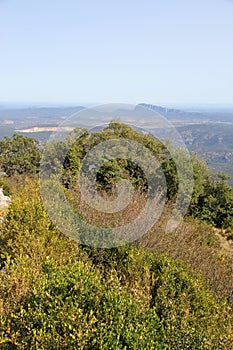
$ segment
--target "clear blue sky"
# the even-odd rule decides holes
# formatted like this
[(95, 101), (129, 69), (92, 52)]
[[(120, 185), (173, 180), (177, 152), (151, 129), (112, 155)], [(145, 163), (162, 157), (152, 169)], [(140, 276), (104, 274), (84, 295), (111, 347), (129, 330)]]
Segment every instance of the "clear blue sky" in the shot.
[(131, 103), (144, 102), (167, 105), (182, 104), (233, 104), (233, 0), (227, 0), (73, 0), (0, 0), (0, 102), (30, 102), (66, 103), (93, 102), (100, 103), (123, 102)]

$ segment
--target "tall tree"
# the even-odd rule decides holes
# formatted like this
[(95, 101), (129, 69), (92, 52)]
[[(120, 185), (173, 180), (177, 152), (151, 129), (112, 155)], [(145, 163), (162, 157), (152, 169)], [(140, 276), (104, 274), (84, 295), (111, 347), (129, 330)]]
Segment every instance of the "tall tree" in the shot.
[(39, 143), (36, 139), (23, 136), (15, 133), (12, 137), (6, 137), (0, 141), (0, 165), (3, 171), (9, 176), (16, 174), (30, 174), (35, 173), (38, 171), (41, 155), (39, 147)]

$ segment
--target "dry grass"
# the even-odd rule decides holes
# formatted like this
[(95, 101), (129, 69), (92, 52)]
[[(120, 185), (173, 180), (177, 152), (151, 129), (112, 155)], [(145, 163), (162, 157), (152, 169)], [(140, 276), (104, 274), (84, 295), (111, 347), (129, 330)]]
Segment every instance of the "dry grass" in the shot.
[(205, 277), (210, 288), (211, 288), (218, 299), (226, 298), (230, 304), (233, 308), (233, 256), (228, 250), (224, 248), (218, 235), (216, 234), (215, 229), (208, 225), (193, 219), (187, 219), (181, 223), (179, 227), (174, 232), (170, 233), (165, 232), (165, 223), (164, 218), (142, 239), (143, 246), (151, 250), (155, 250), (161, 253), (165, 253), (176, 259), (180, 259), (188, 263), (194, 269), (200, 272)]
[[(218, 299), (226, 298), (233, 308), (233, 258), (232, 251), (224, 248), (221, 237), (214, 228), (191, 218), (184, 220), (174, 232), (169, 233), (164, 230), (172, 209), (171, 205), (164, 208), (163, 214), (160, 220), (139, 242), (145, 248), (151, 250), (155, 250), (160, 253), (164, 253), (173, 258), (182, 260), (189, 264), (194, 269), (200, 272), (206, 279), (209, 286), (214, 292)], [(146, 196), (139, 193), (135, 193), (130, 204), (122, 211), (112, 214), (108, 214), (95, 210), (88, 205), (78, 192), (72, 193), (68, 190), (67, 196), (81, 216), (88, 222), (98, 226), (109, 227), (115, 227), (123, 225), (135, 219), (139, 214), (143, 208), (147, 200)], [(106, 197), (106, 194), (101, 194)]]

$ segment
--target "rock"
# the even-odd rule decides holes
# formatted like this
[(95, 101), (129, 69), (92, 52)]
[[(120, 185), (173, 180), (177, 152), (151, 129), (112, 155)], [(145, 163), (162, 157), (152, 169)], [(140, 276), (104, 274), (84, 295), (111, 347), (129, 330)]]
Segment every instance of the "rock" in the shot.
[(4, 208), (8, 206), (10, 203), (10, 199), (9, 197), (4, 195), (3, 192), (3, 190), (4, 189), (0, 188), (0, 208)]

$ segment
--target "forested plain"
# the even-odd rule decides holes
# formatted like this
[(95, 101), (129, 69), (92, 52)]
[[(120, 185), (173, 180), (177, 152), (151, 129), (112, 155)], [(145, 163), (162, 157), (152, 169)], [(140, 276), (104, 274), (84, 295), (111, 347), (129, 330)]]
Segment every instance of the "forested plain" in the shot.
[[(222, 242), (229, 243), (233, 237), (233, 191), (227, 182), (228, 178), (225, 174), (211, 175), (204, 161), (193, 153), (191, 157), (194, 180), (194, 188), (188, 211), (184, 220), (174, 232), (166, 232), (165, 227), (177, 197), (179, 181), (176, 165), (170, 152), (165, 146), (150, 134), (143, 134), (118, 121), (113, 121), (101, 131), (90, 133), (86, 130), (76, 129), (77, 137), (68, 148), (69, 138), (63, 141), (47, 142), (42, 149), (35, 139), (16, 134), (0, 141), (0, 168), (6, 175), (0, 179), (0, 185), (11, 200), (10, 207), (1, 214), (3, 218), (0, 228), (1, 256), (0, 286), (1, 294), (1, 348), (6, 349), (233, 349), (233, 311), (232, 251), (225, 248)], [(76, 185), (82, 162), (88, 152), (103, 141), (123, 138), (140, 143), (157, 156), (167, 183), (166, 202), (160, 220), (145, 235), (135, 242), (111, 248), (102, 248), (86, 246), (59, 231), (46, 212), (41, 196), (39, 171), (56, 168), (57, 163), (62, 166), (61, 186), (74, 211), (87, 221), (109, 229), (121, 223), (122, 215), (106, 215), (92, 210), (84, 202)], [(107, 161), (100, 169), (96, 178), (97, 191), (105, 198), (115, 199), (116, 184), (122, 179), (131, 181), (134, 191), (133, 201), (124, 213), (123, 220), (128, 221), (137, 216), (147, 198), (149, 183), (140, 168), (126, 157)], [(40, 165), (43, 149), (47, 153), (41, 170)], [(81, 225), (78, 229), (80, 237), (84, 234)], [(182, 162), (184, 156), (180, 153), (176, 157)], [(62, 149), (68, 149), (63, 160)], [(152, 194), (157, 190), (152, 188)]]

